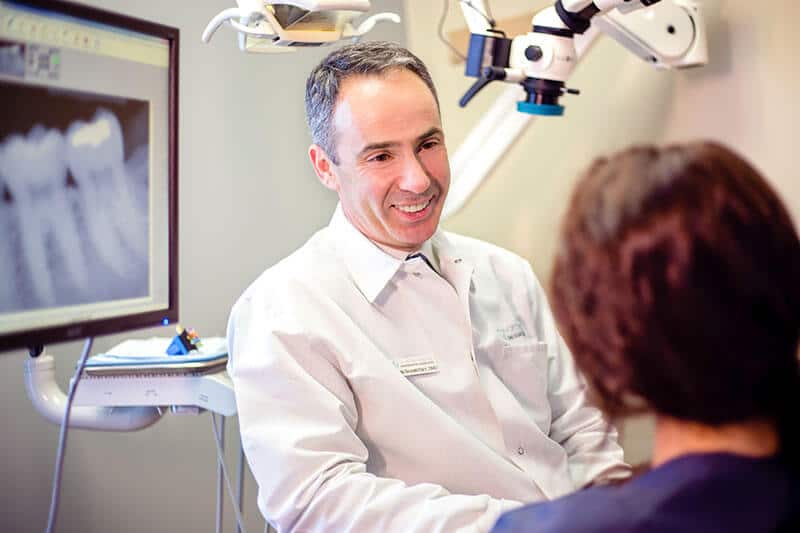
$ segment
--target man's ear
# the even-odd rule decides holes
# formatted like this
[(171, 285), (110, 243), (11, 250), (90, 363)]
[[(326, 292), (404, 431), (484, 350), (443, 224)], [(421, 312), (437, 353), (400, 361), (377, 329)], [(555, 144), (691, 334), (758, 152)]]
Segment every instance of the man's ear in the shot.
[(308, 154), (313, 167), (319, 179), (324, 186), (334, 191), (338, 192), (339, 188), (339, 183), (331, 159), (319, 145), (313, 144), (308, 148)]

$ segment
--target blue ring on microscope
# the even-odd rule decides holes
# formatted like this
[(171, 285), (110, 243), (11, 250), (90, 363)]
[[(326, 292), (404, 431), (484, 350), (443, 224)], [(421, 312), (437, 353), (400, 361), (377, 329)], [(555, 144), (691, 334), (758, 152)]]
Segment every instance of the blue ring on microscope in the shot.
[(564, 114), (564, 107), (560, 105), (546, 104), (539, 104), (528, 102), (517, 102), (517, 111), (535, 115), (556, 116), (560, 116)]

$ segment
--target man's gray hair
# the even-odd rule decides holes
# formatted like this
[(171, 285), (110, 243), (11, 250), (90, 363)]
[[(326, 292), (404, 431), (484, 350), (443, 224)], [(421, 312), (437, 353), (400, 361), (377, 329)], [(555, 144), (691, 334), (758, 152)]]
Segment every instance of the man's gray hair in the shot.
[[(394, 69), (407, 69), (416, 75), (429, 87), (439, 107), (438, 97), (431, 77), (424, 63), (416, 56), (406, 49), (394, 43), (381, 41), (366, 41), (342, 47), (330, 53), (311, 72), (306, 82), (305, 105), (307, 121), (313, 142), (322, 148), (334, 164), (338, 164), (334, 137), (333, 116), (342, 82), (351, 77), (359, 75), (380, 75)], [(386, 105), (392, 105), (389, 100)]]

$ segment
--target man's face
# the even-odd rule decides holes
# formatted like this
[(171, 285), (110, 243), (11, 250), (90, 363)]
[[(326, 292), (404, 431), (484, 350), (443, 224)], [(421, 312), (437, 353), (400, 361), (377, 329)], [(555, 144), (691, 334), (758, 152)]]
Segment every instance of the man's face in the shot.
[(326, 186), (337, 191), (344, 213), (350, 222), (365, 235), (377, 243), (407, 251), (414, 251), (435, 232), (449, 186), (450, 171), (437, 104), (430, 90), (420, 78), (406, 69), (396, 69), (379, 76), (357, 76), (343, 81), (334, 114), (335, 143), (339, 164), (333, 164), (318, 146), (312, 145), (309, 153), (318, 175)]

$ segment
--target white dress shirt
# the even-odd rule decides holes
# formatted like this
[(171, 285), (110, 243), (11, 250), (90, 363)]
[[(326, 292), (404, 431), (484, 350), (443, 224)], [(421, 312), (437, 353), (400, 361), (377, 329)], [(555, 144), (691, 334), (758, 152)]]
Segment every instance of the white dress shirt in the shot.
[(557, 331), (542, 289), (525, 260), (494, 245), (439, 230), (422, 248), (423, 256), (403, 261), (381, 249), (352, 226), (338, 207), (329, 226), (316, 233), (304, 246), (260, 276), (234, 305), (229, 324), (229, 372), (234, 382), (243, 446), (259, 488), (258, 507), (277, 531), (362, 532), (412, 532), (488, 531), (500, 513), (524, 502), (559, 497), (595, 479), (628, 475), (621, 448), (598, 410), (586, 405), (584, 386)]

